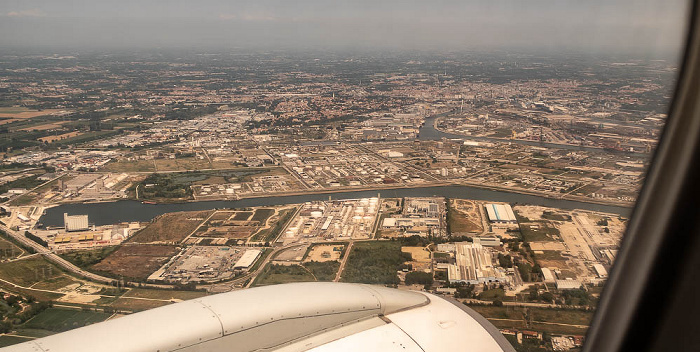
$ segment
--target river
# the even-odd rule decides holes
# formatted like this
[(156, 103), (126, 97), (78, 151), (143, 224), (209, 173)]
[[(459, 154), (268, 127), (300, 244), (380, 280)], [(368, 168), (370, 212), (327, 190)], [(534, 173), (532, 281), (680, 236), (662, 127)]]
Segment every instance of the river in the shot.
[(98, 225), (116, 224), (120, 222), (149, 221), (155, 217), (168, 212), (202, 210), (221, 208), (235, 208), (303, 203), (308, 201), (334, 199), (347, 199), (373, 197), (379, 193), (382, 197), (418, 197), (435, 196), (536, 205), (564, 209), (579, 209), (618, 214), (627, 216), (632, 212), (630, 208), (604, 205), (568, 200), (554, 199), (511, 192), (490, 190), (464, 186), (439, 186), (435, 187), (387, 189), (364, 191), (352, 191), (335, 193), (280, 196), (253, 198), (231, 201), (204, 201), (169, 204), (144, 204), (138, 201), (129, 200), (99, 203), (77, 204), (65, 204), (47, 209), (45, 213), (39, 221), (47, 226), (63, 226), (63, 213), (71, 215), (88, 214), (89, 222)]

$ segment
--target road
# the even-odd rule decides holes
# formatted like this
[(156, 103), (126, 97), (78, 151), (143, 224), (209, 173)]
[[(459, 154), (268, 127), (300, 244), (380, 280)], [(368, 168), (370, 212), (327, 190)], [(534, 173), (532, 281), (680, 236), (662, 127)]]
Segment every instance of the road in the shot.
[[(65, 270), (85, 279), (103, 283), (110, 284), (117, 279), (102, 276), (84, 270), (71, 263), (48, 249), (29, 239), (22, 234), (16, 231), (10, 229), (4, 225), (0, 225), (0, 230), (5, 232), (8, 235), (25, 246), (34, 249), (38, 255), (42, 255), (46, 259), (56, 264)], [(174, 287), (171, 285), (147, 284), (141, 284), (142, 287), (160, 288), (169, 289)], [(136, 285), (138, 283), (127, 282), (127, 285), (132, 284)]]
[(354, 241), (350, 241), (346, 250), (345, 249), (345, 254), (341, 261), (341, 263), (336, 275), (335, 279), (333, 281), (335, 282), (339, 282), (341, 275), (344, 270), (346, 264), (350, 255), (350, 252), (354, 243)]

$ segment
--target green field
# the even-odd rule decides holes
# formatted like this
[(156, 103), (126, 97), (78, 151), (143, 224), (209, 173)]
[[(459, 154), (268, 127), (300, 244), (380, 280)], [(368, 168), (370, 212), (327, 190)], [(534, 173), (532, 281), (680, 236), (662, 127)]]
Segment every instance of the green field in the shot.
[(1, 336), (0, 337), (0, 347), (5, 347), (25, 342), (33, 340), (31, 338), (27, 338), (16, 336), (7, 335), (3, 335)]
[(71, 277), (67, 275), (59, 276), (44, 280), (35, 284), (32, 288), (39, 289), (55, 291), (69, 285), (79, 283), (81, 282), (75, 280)]
[[(525, 242), (546, 241), (553, 241), (555, 240), (554, 236), (560, 237), (560, 231), (553, 227), (549, 226), (547, 222), (537, 222), (535, 223), (531, 223), (521, 224), (520, 228), (523, 239)], [(538, 226), (538, 228), (532, 228), (530, 225)]]
[(64, 275), (63, 272), (57, 267), (50, 263), (40, 256), (37, 256), (12, 262), (0, 263), (0, 277), (15, 284), (26, 287), (41, 281)]
[(334, 280), (338, 270), (340, 268), (340, 264), (338, 261), (334, 261), (318, 262), (312, 261), (303, 264), (316, 278), (317, 281), (332, 281)]
[(187, 300), (202, 297), (207, 295), (207, 293), (203, 291), (187, 291), (167, 290), (147, 289), (139, 288), (135, 288), (130, 290), (125, 294), (121, 297), (134, 297), (154, 299), (167, 300), (176, 299), (183, 300)]
[(49, 308), (34, 317), (25, 323), (22, 327), (33, 329), (40, 329), (61, 332), (103, 321), (109, 318), (110, 314), (105, 313), (72, 309), (54, 308)]
[(340, 281), (375, 284), (397, 284), (401, 282), (396, 273), (405, 261), (411, 260), (410, 254), (401, 252), (402, 243), (397, 241), (374, 241), (370, 242), (358, 242), (352, 248), (349, 254), (348, 260)]
[(304, 268), (298, 265), (290, 265), (288, 266), (284, 265), (268, 264), (263, 271), (256, 279), (253, 286), (261, 286), (295, 282), (301, 282), (316, 281), (311, 273)]
[[(269, 242), (274, 240), (280, 233), (284, 227), (296, 210), (296, 208), (281, 210), (277, 217), (279, 218), (272, 228), (264, 229), (261, 230), (251, 237), (250, 241), (257, 242)], [(256, 213), (257, 216), (257, 210)]]
[(532, 326), (529, 330), (559, 334), (585, 335), (587, 329), (586, 327), (590, 322), (592, 318), (593, 312), (571, 309), (539, 308), (511, 307), (504, 306), (502, 307), (475, 305), (470, 305), (471, 308), (488, 319), (496, 326), (500, 328), (504, 328), (525, 329), (530, 318), (532, 319)]
[(257, 209), (251, 220), (252, 221), (257, 221), (263, 224), (270, 216), (274, 214), (275, 210), (274, 209), (264, 208), (260, 208), (262, 209)]

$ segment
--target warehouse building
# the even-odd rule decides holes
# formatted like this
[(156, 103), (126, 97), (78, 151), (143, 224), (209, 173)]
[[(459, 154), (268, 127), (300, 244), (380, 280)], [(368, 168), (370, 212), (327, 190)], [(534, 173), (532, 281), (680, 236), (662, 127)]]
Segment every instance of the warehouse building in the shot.
[(556, 288), (560, 290), (568, 290), (577, 289), (581, 288), (581, 284), (579, 281), (571, 279), (566, 279), (564, 280), (556, 280), (555, 283)]
[(454, 283), (459, 282), (472, 284), (501, 282), (505, 283), (507, 278), (505, 269), (494, 265), (494, 258), (492, 250), (481, 245), (468, 242), (455, 243), (455, 264), (449, 264), (447, 268), (448, 270), (448, 279), (450, 283)]
[(510, 205), (506, 204), (485, 204), (485, 209), (490, 222), (494, 223), (503, 224), (517, 224), (517, 220), (513, 211)]
[(261, 250), (251, 249), (246, 251), (243, 255), (234, 265), (234, 270), (238, 269), (242, 269), (244, 270), (250, 268), (257, 259), (261, 254)]
[(479, 244), (485, 247), (496, 247), (501, 245), (502, 243), (500, 239), (498, 237), (494, 236), (485, 236), (481, 237), (476, 237), (472, 240), (475, 244)]

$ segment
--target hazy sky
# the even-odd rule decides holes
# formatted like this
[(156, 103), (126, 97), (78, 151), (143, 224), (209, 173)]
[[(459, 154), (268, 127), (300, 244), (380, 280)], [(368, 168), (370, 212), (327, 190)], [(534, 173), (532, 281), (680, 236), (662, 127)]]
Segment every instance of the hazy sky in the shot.
[(479, 1), (397, 0), (393, 1), (275, 0), (238, 1), (210, 0), (111, 0), (0, 0), (0, 50), (5, 46), (49, 47), (141, 48), (146, 47), (207, 49), (249, 47), (259, 48), (350, 49), (447, 50), (454, 51), (492, 49), (528, 49), (630, 52), (643, 55), (678, 52), (683, 40), (687, 13), (687, 2), (680, 0), (487, 0)]

